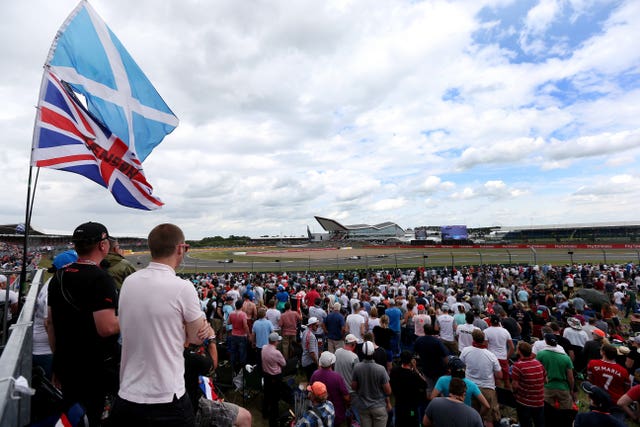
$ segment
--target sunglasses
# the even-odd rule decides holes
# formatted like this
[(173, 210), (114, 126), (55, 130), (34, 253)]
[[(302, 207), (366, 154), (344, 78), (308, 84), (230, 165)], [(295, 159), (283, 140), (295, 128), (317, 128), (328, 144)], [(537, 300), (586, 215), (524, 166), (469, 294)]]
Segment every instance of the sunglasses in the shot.
[(185, 253), (189, 251), (190, 245), (185, 243), (181, 244), (179, 244), (176, 246), (182, 247)]

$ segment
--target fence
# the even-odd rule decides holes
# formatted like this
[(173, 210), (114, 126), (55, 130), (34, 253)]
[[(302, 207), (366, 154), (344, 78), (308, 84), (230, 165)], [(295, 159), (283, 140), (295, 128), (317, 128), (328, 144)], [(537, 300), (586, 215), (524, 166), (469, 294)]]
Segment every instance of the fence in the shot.
[(13, 379), (23, 376), (31, 384), (32, 366), (33, 318), (38, 290), (43, 279), (44, 270), (37, 270), (32, 280), (30, 289), (17, 321), (11, 328), (11, 334), (0, 358), (0, 426), (10, 427), (14, 426), (19, 427), (28, 424), (30, 419), (31, 400), (29, 396), (19, 397), (14, 395), (15, 384)]

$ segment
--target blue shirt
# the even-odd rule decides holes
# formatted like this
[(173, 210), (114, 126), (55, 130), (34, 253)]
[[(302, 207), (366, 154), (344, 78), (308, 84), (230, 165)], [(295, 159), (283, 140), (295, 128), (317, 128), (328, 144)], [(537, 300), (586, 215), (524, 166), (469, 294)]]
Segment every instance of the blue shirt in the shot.
[[(466, 390), (464, 403), (469, 406), (472, 406), (472, 398), (477, 396), (481, 394), (481, 392), (477, 385), (472, 381), (466, 378), (463, 378), (467, 388)], [(434, 388), (438, 390), (442, 396), (447, 397), (449, 396), (449, 386), (452, 378), (449, 374), (445, 376), (441, 376), (437, 381)]]
[(232, 328), (232, 324), (228, 321), (229, 316), (234, 310), (234, 308), (230, 305), (226, 303), (225, 303), (223, 307), (223, 311), (224, 321), (226, 325), (226, 330), (231, 332)]
[(396, 307), (392, 307), (385, 310), (385, 314), (389, 317), (389, 328), (395, 332), (401, 332), (401, 321), (402, 313), (400, 309)]
[(268, 338), (269, 334), (273, 331), (273, 324), (269, 320), (265, 318), (258, 319), (260, 320), (255, 321), (252, 328), (252, 332), (255, 333), (256, 338), (256, 347), (262, 349), (262, 347), (269, 343)]
[(327, 329), (327, 335), (328, 339), (337, 340), (342, 340), (342, 330), (345, 324), (345, 318), (340, 313), (336, 312), (331, 312), (326, 318), (324, 323)]

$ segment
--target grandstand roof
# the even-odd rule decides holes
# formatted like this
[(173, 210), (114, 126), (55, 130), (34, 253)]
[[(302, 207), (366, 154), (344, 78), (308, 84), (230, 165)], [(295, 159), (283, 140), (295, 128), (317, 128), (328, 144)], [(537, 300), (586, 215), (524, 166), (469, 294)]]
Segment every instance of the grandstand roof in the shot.
[(392, 227), (397, 227), (404, 231), (400, 226), (393, 222), (388, 221), (377, 224), (376, 225), (362, 224), (344, 225), (335, 220), (323, 217), (315, 216), (315, 218), (325, 230), (330, 232), (341, 231), (359, 230), (366, 229), (382, 229)]
[[(9, 235), (14, 236), (23, 235), (23, 233), (18, 233), (16, 230), (19, 225), (20, 224), (9, 224), (7, 225), (0, 225), (0, 235)], [(42, 236), (46, 235), (46, 234), (36, 230), (31, 227), (29, 229), (29, 234), (33, 236), (38, 236), (38, 235)]]
[(590, 223), (568, 224), (531, 225), (523, 226), (500, 226), (499, 229), (505, 231), (534, 230), (543, 230), (564, 229), (587, 228), (601, 228), (624, 227), (640, 227), (640, 223), (634, 222), (609, 222), (607, 223)]

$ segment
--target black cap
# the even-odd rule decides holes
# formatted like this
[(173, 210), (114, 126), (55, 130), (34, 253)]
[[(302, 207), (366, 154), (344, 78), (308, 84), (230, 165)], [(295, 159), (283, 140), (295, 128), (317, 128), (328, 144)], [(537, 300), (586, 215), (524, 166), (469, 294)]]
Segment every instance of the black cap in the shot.
[(612, 405), (611, 396), (603, 389), (594, 385), (588, 381), (584, 381), (581, 386), (582, 388), (589, 396), (593, 401), (596, 406), (607, 409)]
[(544, 336), (545, 342), (550, 345), (557, 345), (557, 338), (555, 334), (551, 333), (545, 333)]
[(79, 242), (94, 243), (109, 238), (108, 232), (105, 226), (99, 223), (93, 222), (88, 222), (78, 226), (74, 231), (72, 238), (74, 242)]
[(459, 357), (455, 356), (449, 356), (448, 361), (448, 368), (449, 368), (451, 372), (463, 371), (467, 368), (465, 364)]

